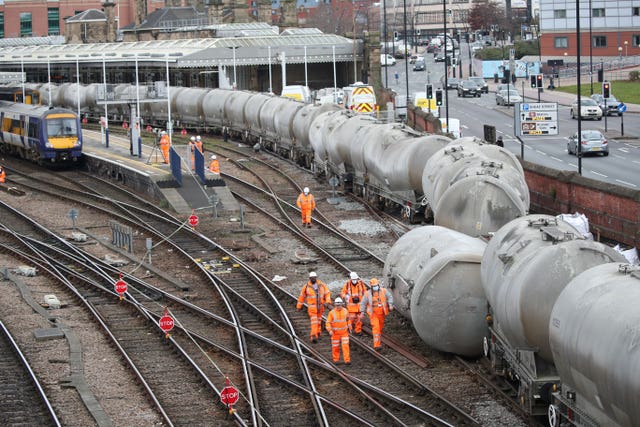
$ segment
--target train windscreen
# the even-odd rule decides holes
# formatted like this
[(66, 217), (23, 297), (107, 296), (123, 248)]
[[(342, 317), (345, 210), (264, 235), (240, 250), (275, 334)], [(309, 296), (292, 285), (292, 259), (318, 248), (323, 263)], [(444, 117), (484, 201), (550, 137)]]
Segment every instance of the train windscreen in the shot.
[(77, 123), (74, 116), (69, 115), (69, 117), (53, 117), (49, 116), (46, 121), (47, 125), (47, 135), (50, 137), (69, 137), (78, 135)]

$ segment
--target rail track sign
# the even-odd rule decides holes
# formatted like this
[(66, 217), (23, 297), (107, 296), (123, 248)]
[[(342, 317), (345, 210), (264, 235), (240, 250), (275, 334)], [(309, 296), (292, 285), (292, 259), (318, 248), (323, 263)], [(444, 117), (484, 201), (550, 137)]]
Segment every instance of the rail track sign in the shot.
[(174, 323), (175, 325), (174, 319), (169, 315), (168, 310), (169, 309), (165, 308), (162, 316), (159, 320), (159, 327), (165, 332), (166, 336), (166, 338), (169, 338), (169, 333), (174, 327)]
[(119, 279), (115, 282), (114, 287), (115, 291), (119, 294), (120, 300), (124, 300), (124, 295), (127, 291), (128, 286), (126, 282), (122, 279), (122, 273), (120, 273)]
[(189, 216), (188, 220), (191, 227), (193, 228), (197, 226), (199, 222), (199, 219), (197, 215), (193, 214)]
[(226, 405), (231, 406), (237, 403), (239, 399), (239, 394), (237, 389), (233, 386), (227, 386), (222, 389), (220, 394), (221, 402)]
[(558, 135), (558, 108), (557, 103), (526, 103), (516, 103), (514, 118), (514, 128), (517, 136)]

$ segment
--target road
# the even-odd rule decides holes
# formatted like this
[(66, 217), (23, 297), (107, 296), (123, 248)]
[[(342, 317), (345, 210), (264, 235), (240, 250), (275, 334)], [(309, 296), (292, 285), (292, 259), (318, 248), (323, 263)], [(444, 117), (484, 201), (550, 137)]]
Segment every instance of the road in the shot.
[[(458, 98), (455, 90), (448, 90), (449, 117), (460, 119), (463, 136), (472, 136), (483, 137), (485, 124), (495, 126), (497, 135), (502, 135), (505, 143), (505, 147), (519, 156), (521, 152), (521, 143), (515, 138), (513, 114), (514, 107), (498, 106), (495, 101), (495, 94), (491, 89), (494, 83), (490, 81), (490, 91), (479, 98)], [(631, 188), (640, 188), (640, 145), (637, 140), (609, 136), (609, 146), (610, 154), (607, 158), (600, 155), (582, 157), (582, 176)], [(567, 153), (567, 142), (570, 135), (577, 132), (577, 121), (570, 118), (569, 106), (558, 105), (558, 120), (559, 134), (555, 136), (532, 136), (524, 137), (524, 159), (539, 164), (559, 170), (578, 171), (578, 158)], [(426, 71), (412, 71), (412, 64), (409, 64), (409, 89), (410, 95), (417, 91), (424, 91), (427, 80), (440, 88), (440, 80), (444, 73), (444, 64), (435, 62), (432, 54), (426, 54)], [(387, 68), (389, 87), (401, 95), (406, 93), (405, 75), (405, 60), (398, 60), (396, 65)], [(640, 135), (640, 120), (636, 120), (635, 115), (625, 115), (624, 122), (625, 135)], [(609, 115), (606, 119), (607, 134), (620, 134), (621, 117)], [(582, 120), (582, 130), (595, 129), (605, 132), (605, 119), (600, 121)], [(462, 44), (463, 68), (466, 77), (468, 69), (466, 44)], [(520, 92), (524, 92), (520, 85), (529, 83), (521, 80), (515, 83)], [(397, 85), (394, 76), (397, 71), (399, 75), (399, 81)], [(537, 99), (525, 98), (529, 102), (537, 102)], [(442, 117), (445, 117), (444, 107), (441, 108)], [(383, 69), (383, 82), (385, 78)]]

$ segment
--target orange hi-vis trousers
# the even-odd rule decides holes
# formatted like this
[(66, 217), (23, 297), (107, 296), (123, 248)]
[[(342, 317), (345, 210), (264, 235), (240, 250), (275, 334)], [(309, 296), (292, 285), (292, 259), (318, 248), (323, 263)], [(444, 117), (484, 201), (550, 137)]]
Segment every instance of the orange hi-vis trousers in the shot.
[(381, 338), (385, 320), (386, 316), (382, 309), (374, 309), (372, 314), (370, 314), (370, 323), (372, 331), (373, 337), (373, 348), (381, 348)]
[(322, 324), (323, 310), (319, 310), (319, 311), (315, 313), (308, 311), (309, 316), (310, 320), (310, 337), (313, 341), (314, 338), (319, 338), (321, 334), (322, 330)]
[(340, 349), (342, 349), (344, 363), (350, 363), (350, 358), (349, 335), (348, 330), (344, 331), (334, 331), (331, 337), (332, 351), (332, 357), (334, 362), (338, 362), (340, 358)]

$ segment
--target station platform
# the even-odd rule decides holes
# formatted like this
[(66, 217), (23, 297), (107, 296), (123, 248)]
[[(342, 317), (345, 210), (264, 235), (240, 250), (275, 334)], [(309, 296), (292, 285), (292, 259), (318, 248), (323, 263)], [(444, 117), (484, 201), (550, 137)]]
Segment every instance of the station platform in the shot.
[[(165, 164), (159, 148), (143, 144), (140, 157), (131, 153), (129, 140), (125, 137), (110, 135), (108, 149), (100, 132), (83, 130), (85, 164), (88, 171), (95, 175), (121, 184), (158, 200), (174, 210), (178, 214), (191, 214), (193, 210), (214, 212), (213, 204), (215, 201), (215, 213), (224, 216), (237, 216), (241, 208), (220, 176), (212, 173), (205, 167), (206, 181), (203, 185), (199, 178), (190, 168), (191, 160), (181, 156), (182, 186), (173, 176), (169, 165)], [(176, 146), (176, 152), (187, 154), (186, 146)]]

